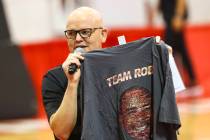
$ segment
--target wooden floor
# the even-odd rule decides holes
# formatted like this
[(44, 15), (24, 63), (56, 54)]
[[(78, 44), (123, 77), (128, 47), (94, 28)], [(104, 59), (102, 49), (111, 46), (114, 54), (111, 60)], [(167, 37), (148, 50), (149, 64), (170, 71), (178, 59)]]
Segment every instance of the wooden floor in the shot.
[(179, 104), (182, 126), (180, 130), (179, 140), (210, 140), (210, 99), (202, 99), (202, 101), (200, 100), (199, 102), (198, 100), (190, 103)]
[[(179, 137), (178, 135), (179, 140), (210, 140), (210, 99), (206, 98), (204, 99), (198, 99), (185, 102), (182, 102), (178, 104), (182, 123), (182, 126), (179, 132)], [(48, 125), (47, 120), (43, 119), (28, 119), (26, 120), (0, 121), (0, 140), (54, 140), (53, 137), (52, 133)]]
[(53, 135), (49, 127), (48, 123), (46, 119), (18, 119), (20, 120), (1, 121), (0, 124), (0, 140), (54, 140), (53, 137)]

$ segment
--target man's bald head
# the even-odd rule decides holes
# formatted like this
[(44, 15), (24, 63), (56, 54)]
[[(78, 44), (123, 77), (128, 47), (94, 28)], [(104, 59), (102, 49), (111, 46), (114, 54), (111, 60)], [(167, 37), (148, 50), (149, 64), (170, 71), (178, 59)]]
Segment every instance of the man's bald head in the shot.
[[(72, 26), (76, 26), (75, 23), (82, 28), (88, 28), (99, 27), (103, 27), (103, 21), (101, 16), (99, 12), (96, 10), (92, 8), (88, 7), (81, 7), (79, 8), (78, 8), (71, 12), (68, 18), (67, 25), (67, 29), (70, 28), (78, 28), (76, 27), (70, 27)], [(81, 25), (81, 23), (84, 24), (86, 25)], [(87, 27), (88, 26), (90, 27)]]
[(70, 51), (75, 49), (76, 48), (80, 47), (85, 49), (85, 51), (89, 51), (102, 48), (102, 42), (103, 44), (106, 40), (107, 36), (107, 30), (103, 25), (103, 21), (101, 16), (99, 12), (94, 9), (87, 7), (80, 7), (71, 12), (68, 18), (66, 29), (66, 33), (68, 30), (69, 35), (72, 35), (73, 37), (67, 39), (69, 48), (70, 48)]

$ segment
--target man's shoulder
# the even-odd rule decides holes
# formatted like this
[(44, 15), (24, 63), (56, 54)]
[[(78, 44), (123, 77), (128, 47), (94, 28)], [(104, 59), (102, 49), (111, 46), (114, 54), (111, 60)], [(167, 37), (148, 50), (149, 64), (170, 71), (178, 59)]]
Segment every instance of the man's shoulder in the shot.
[(46, 74), (45, 73), (44, 78), (48, 78), (52, 79), (63, 80), (61, 81), (66, 80), (66, 77), (61, 65), (60, 65), (58, 66), (57, 66), (48, 70)]
[(46, 74), (58, 74), (63, 73), (63, 70), (61, 65), (54, 67), (48, 70)]

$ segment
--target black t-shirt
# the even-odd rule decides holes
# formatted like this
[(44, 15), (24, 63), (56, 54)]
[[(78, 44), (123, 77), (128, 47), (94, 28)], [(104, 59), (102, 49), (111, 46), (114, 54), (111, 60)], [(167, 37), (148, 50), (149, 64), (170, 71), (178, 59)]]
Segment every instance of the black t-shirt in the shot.
[(82, 123), (83, 127), (82, 136), (81, 140), (104, 140), (143, 139), (147, 140), (150, 139), (152, 109), (151, 105), (152, 99), (152, 74), (153, 70), (152, 65), (152, 48), (154, 44), (154, 38), (146, 38), (138, 41), (110, 48), (97, 51), (93, 51), (85, 54), (85, 59), (82, 68), (81, 90), (82, 106), (82, 111), (83, 119)]
[[(62, 101), (67, 85), (67, 79), (63, 70), (61, 66), (59, 66), (55, 68), (48, 71), (46, 75), (43, 77), (42, 86), (43, 103), (44, 103), (46, 113), (49, 121), (51, 115), (56, 112)], [(72, 132), (70, 137), (69, 140), (80, 140), (81, 132), (81, 122), (80, 117), (78, 117), (77, 120), (76, 125)], [(80, 111), (78, 106), (78, 116), (81, 116), (80, 115)], [(78, 98), (78, 103), (79, 101), (79, 96)], [(78, 105), (79, 107), (79, 102)]]

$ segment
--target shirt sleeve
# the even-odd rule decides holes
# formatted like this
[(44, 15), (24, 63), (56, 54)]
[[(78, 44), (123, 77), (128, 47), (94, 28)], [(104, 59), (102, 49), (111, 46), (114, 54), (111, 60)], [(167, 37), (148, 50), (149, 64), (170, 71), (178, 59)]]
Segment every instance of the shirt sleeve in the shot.
[(167, 50), (163, 45), (162, 48), (163, 46), (162, 51), (163, 51), (162, 56), (163, 57), (162, 60), (164, 61), (162, 61), (165, 71), (164, 69), (165, 73), (164, 80), (165, 78), (165, 84), (163, 88), (163, 92), (160, 107), (159, 118), (159, 122), (161, 122), (173, 125), (175, 129), (177, 129), (181, 126), (178, 109), (177, 107), (175, 95), (175, 91), (172, 79), (172, 75), (171, 70), (169, 63), (169, 59), (168, 55), (169, 55)]
[(60, 105), (62, 101), (64, 95), (65, 89), (63, 86), (61, 81), (57, 74), (55, 74), (51, 71), (50, 71), (45, 75), (44, 75), (42, 83), (42, 94), (44, 107), (49, 121), (50, 118), (52, 114), (56, 112), (56, 111)]

